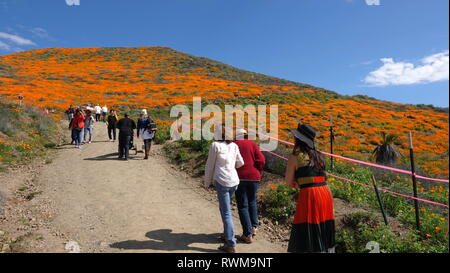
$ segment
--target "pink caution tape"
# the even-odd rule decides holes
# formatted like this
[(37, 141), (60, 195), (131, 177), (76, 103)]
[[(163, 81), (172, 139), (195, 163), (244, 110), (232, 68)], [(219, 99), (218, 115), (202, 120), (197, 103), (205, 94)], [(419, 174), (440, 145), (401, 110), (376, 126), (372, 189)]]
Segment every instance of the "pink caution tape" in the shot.
[[(402, 194), (387, 190), (386, 189), (378, 188), (378, 190), (395, 195), (417, 200), (423, 202), (432, 204), (446, 207), (448, 208), (449, 206), (445, 204), (439, 203), (432, 201), (415, 197)], [(328, 175), (336, 178), (342, 180), (353, 183), (368, 187), (373, 188), (375, 188), (373, 186), (362, 183), (357, 182), (352, 180), (337, 176), (330, 173), (325, 173)]]
[[(405, 174), (412, 175), (412, 172), (410, 171), (405, 170), (386, 166), (368, 162), (363, 161), (349, 158), (329, 153), (321, 151), (318, 151), (325, 155), (357, 163), (365, 165), (384, 169)], [(416, 178), (421, 179), (440, 182), (449, 183), (449, 181), (450, 180), (425, 177), (420, 175), (414, 174)], [(293, 146), (295, 144), (290, 142), (279, 139), (268, 135), (262, 134), (268, 137), (276, 140), (283, 143)]]
[[(378, 188), (378, 190), (395, 195), (404, 197), (416, 200), (423, 202), (432, 204), (446, 207), (448, 208), (449, 206), (445, 204), (440, 203), (428, 200), (402, 194), (387, 190), (386, 189)], [(373, 186), (358, 182), (345, 178), (332, 174), (327, 172), (326, 174), (333, 177), (337, 178), (341, 180), (364, 186), (371, 188), (375, 188)], [(270, 151), (264, 150), (263, 151), (271, 154), (285, 160), (288, 160), (288, 158)]]

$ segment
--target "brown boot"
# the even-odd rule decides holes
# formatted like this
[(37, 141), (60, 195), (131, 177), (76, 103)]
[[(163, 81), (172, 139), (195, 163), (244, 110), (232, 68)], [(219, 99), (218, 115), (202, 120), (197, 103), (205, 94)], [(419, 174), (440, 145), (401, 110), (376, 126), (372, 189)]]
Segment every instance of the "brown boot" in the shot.
[(218, 249), (225, 252), (230, 253), (236, 253), (235, 247), (225, 244), (221, 246)]
[(251, 234), (247, 236), (243, 235), (237, 237), (238, 240), (243, 242), (247, 244), (251, 244), (252, 243), (252, 239), (253, 239)]

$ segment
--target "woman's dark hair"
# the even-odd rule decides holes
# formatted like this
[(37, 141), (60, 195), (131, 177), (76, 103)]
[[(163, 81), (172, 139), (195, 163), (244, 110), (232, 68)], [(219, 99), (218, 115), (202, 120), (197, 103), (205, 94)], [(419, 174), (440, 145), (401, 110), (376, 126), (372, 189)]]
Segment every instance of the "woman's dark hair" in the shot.
[(311, 148), (303, 142), (296, 138), (295, 139), (295, 144), (293, 152), (293, 154), (297, 156), (300, 152), (307, 154), (309, 158), (309, 162), (308, 166), (312, 167), (314, 169), (319, 172), (321, 172), (325, 171), (325, 162), (322, 154), (316, 150)]

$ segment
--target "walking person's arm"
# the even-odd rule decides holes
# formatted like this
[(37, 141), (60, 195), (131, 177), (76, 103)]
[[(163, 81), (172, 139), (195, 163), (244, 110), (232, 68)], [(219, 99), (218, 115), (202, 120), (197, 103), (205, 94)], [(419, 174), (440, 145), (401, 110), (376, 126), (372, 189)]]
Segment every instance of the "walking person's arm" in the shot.
[(116, 124), (116, 128), (120, 130), (120, 129), (122, 125), (122, 120), (118, 120), (118, 122)]
[(236, 147), (236, 159), (235, 168), (239, 168), (243, 166), (244, 165), (244, 161), (242, 156), (239, 150), (239, 148), (235, 143)]
[(287, 165), (285, 175), (285, 181), (287, 186), (293, 188), (298, 188), (298, 185), (295, 179), (295, 172), (297, 168), (297, 157), (294, 155), (290, 155)]
[(215, 169), (216, 157), (216, 148), (214, 144), (215, 143), (212, 143), (209, 150), (208, 156), (205, 167), (204, 187), (207, 188), (212, 184)]
[(254, 147), (254, 160), (255, 168), (259, 170), (261, 174), (262, 170), (263, 171), (265, 164), (265, 157), (260, 150), (258, 145), (255, 143), (253, 143)]
[(138, 119), (137, 124), (137, 129), (136, 134), (137, 132), (137, 137), (138, 139), (140, 135), (141, 123), (141, 119)]
[(134, 136), (134, 129), (136, 129), (136, 122), (135, 124), (134, 120), (131, 120), (132, 125), (131, 123), (132, 128), (131, 131), (132, 136)]

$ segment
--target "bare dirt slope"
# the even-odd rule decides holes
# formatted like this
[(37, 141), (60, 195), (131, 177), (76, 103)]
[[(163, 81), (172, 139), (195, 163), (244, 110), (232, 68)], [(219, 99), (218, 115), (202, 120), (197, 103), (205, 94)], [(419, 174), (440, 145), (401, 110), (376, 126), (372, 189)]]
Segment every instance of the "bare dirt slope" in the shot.
[[(37, 197), (51, 199), (55, 210), (51, 225), (62, 234), (65, 241), (72, 240), (79, 244), (82, 252), (216, 252), (219, 244), (218, 237), (223, 230), (217, 201), (204, 190), (191, 186), (198, 183), (170, 166), (160, 152), (160, 147), (154, 146), (150, 160), (143, 160), (142, 152), (135, 156), (133, 151), (129, 162), (117, 160), (117, 143), (107, 141), (106, 130), (104, 123), (96, 123), (93, 143), (84, 145), (79, 150), (70, 145), (63, 146), (51, 164), (42, 167), (37, 184), (42, 186), (42, 196)], [(267, 233), (260, 232), (252, 245), (240, 244), (236, 247), (238, 252), (286, 252), (285, 244), (269, 242)], [(54, 243), (42, 251), (59, 252), (67, 252), (62, 244)], [(237, 232), (242, 233), (235, 210), (234, 220)]]

